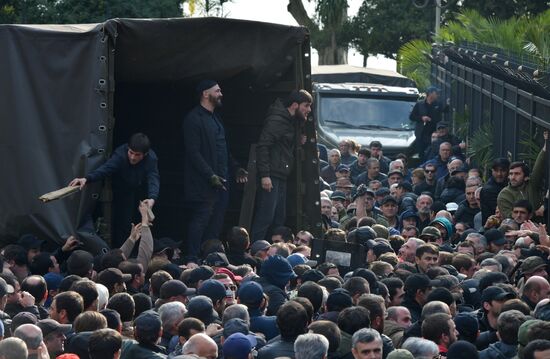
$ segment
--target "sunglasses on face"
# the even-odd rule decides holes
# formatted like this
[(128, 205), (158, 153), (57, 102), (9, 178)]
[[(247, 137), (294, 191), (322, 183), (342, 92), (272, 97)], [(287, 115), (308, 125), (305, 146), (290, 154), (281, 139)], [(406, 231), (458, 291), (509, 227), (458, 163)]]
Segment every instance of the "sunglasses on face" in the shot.
[(426, 173), (434, 173), (437, 171), (433, 170), (425, 170)]

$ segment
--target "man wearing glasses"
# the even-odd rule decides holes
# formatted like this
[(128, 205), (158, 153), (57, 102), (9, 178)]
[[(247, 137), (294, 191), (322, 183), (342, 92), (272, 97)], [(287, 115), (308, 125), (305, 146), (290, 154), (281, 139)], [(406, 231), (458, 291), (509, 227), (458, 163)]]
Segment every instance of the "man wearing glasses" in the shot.
[(424, 192), (429, 192), (435, 194), (436, 185), (436, 181), (435, 176), (436, 168), (433, 163), (429, 163), (424, 166), (424, 171), (425, 177), (424, 181), (420, 183), (414, 187), (414, 191), (417, 195), (421, 195)]

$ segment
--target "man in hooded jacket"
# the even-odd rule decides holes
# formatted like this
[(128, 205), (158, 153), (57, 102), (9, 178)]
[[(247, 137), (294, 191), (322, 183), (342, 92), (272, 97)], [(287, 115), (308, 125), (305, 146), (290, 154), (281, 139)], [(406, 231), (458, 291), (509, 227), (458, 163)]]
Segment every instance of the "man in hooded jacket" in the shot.
[(305, 122), (311, 110), (312, 97), (306, 90), (292, 91), (286, 100), (282, 101), (279, 99), (270, 107), (256, 148), (257, 164), (257, 171), (259, 175), (260, 185), (257, 190), (255, 215), (251, 229), (252, 241), (264, 240), (270, 226), (273, 228), (284, 225), (285, 220), (286, 194), (286, 181), (293, 167), (296, 146), (301, 140), (298, 126)]

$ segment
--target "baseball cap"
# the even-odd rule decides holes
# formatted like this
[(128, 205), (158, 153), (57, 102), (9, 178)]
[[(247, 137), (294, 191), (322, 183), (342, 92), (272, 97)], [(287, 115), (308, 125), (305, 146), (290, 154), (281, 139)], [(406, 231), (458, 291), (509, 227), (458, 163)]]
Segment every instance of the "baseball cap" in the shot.
[(72, 252), (67, 261), (67, 270), (68, 274), (79, 274), (77, 275), (85, 274), (93, 268), (93, 261), (94, 259), (91, 253), (83, 250), (76, 250)]
[[(32, 324), (36, 325), (38, 321), (38, 319), (36, 315), (32, 313), (28, 312), (20, 312), (13, 317), (11, 321), (11, 329), (12, 333), (15, 332), (15, 329), (24, 324)], [(44, 338), (46, 336), (45, 332), (44, 334)]]
[(328, 296), (326, 303), (327, 308), (331, 309), (336, 308), (345, 308), (353, 306), (353, 302), (350, 293), (346, 289), (342, 288), (337, 288), (332, 291)]
[(500, 230), (496, 229), (490, 229), (484, 233), (485, 237), (486, 238), (488, 243), (493, 243), (496, 245), (504, 245), (506, 242), (504, 235)]
[(344, 164), (340, 164), (339, 167), (338, 165), (336, 171), (339, 172), (344, 171), (349, 172), (350, 170), (348, 166)]
[(148, 310), (139, 315), (134, 321), (135, 327), (139, 330), (143, 330), (149, 332), (154, 332), (159, 333), (161, 326), (161, 321), (158, 313), (152, 310)]
[(60, 274), (59, 273), (49, 272), (43, 276), (46, 282), (48, 290), (56, 290), (58, 289), (60, 284), (64, 277)]
[(375, 196), (378, 197), (386, 196), (390, 194), (390, 192), (389, 188), (385, 187), (381, 187), (375, 192)]
[(452, 176), (458, 173), (467, 173), (468, 171), (467, 167), (463, 165), (464, 166), (461, 166), (455, 169), (451, 172), (451, 176)]
[(302, 264), (306, 264), (308, 260), (307, 259), (303, 254), (299, 253), (294, 253), (287, 257), (287, 259), (288, 261), (293, 268), (298, 265)]
[(395, 169), (393, 170), (388, 172), (387, 176), (389, 177), (394, 174), (399, 174), (402, 178), (403, 176), (403, 174), (401, 170)]
[(423, 274), (418, 274), (414, 273), (416, 274), (412, 274), (406, 279), (404, 287), (405, 292), (415, 294), (417, 290), (422, 290), (426, 288), (436, 286), (440, 284), (440, 282), (436, 280), (431, 280), (427, 275)]
[(394, 252), (391, 246), (387, 244), (382, 242), (377, 242), (373, 248), (373, 251), (376, 256), (376, 257), (380, 257), (382, 254), (387, 253), (394, 253)]
[(225, 267), (229, 266), (229, 261), (225, 253), (219, 252), (214, 252), (209, 254), (208, 254), (206, 258), (204, 259), (203, 264), (205, 264), (209, 266), (218, 267)]
[(433, 86), (429, 86), (426, 90), (426, 94), (429, 94), (435, 92), (440, 92), (440, 89), (438, 87), (431, 85)]
[(401, 215), (401, 219), (414, 218), (418, 221), (419, 219), (418, 214), (412, 210), (405, 210)]
[(333, 200), (341, 200), (345, 201), (346, 200), (346, 196), (344, 192), (340, 191), (335, 191), (331, 194), (330, 199)]
[(129, 274), (124, 274), (117, 268), (107, 268), (99, 273), (97, 278), (97, 282), (104, 285), (108, 288), (112, 287), (114, 284), (121, 283), (125, 283), (131, 281), (133, 275)]
[(193, 284), (197, 283), (202, 280), (203, 281), (208, 279), (212, 277), (215, 273), (213, 269), (207, 266), (200, 266), (191, 270), (191, 271), (188, 278), (187, 279), (186, 284)]
[(455, 212), (458, 208), (458, 204), (454, 202), (450, 202), (446, 204), (446, 210), (450, 212)]
[(223, 334), (226, 338), (235, 333), (240, 333), (246, 335), (248, 335), (249, 331), (249, 324), (244, 320), (240, 318), (233, 318), (226, 321), (223, 326)]
[(445, 121), (441, 121), (437, 124), (436, 128), (438, 129), (442, 128), (446, 128), (449, 127), (448, 123), (444, 122)]
[(13, 294), (15, 291), (13, 286), (9, 284), (2, 278), (0, 278), (0, 298), (8, 294)]
[(320, 270), (316, 269), (310, 269), (306, 271), (300, 276), (300, 278), (303, 284), (304, 283), (308, 281), (317, 282), (322, 279), (326, 277), (325, 276)]
[(284, 286), (288, 281), (297, 277), (287, 259), (279, 255), (274, 255), (269, 257), (262, 263), (261, 270), (261, 277), (267, 278), (271, 283), (279, 285)]
[(479, 324), (477, 318), (469, 313), (463, 312), (457, 314), (454, 319), (455, 324), (457, 329), (460, 334), (461, 338), (470, 339), (476, 338), (479, 330)]
[(209, 280), (204, 281), (198, 290), (197, 294), (209, 297), (213, 302), (218, 301), (226, 297), (226, 291), (225, 287), (222, 283), (217, 280), (211, 279), (207, 279)]
[(254, 242), (253, 242), (250, 247), (250, 252), (253, 256), (257, 254), (258, 252), (263, 251), (269, 249), (269, 248), (271, 245), (270, 243), (264, 240), (259, 240)]
[(256, 344), (256, 340), (253, 336), (245, 335), (241, 333), (234, 333), (225, 339), (223, 346), (224, 357), (234, 359), (244, 359), (248, 358), (251, 351), (255, 348)]
[(441, 238), (441, 233), (439, 229), (435, 227), (431, 226), (427, 226), (422, 230), (422, 234), (418, 237), (421, 239), (427, 239), (425, 240)]
[(38, 239), (35, 235), (31, 234), (23, 234), (19, 239), (17, 243), (18, 244), (25, 248), (27, 251), (31, 249), (40, 249), (44, 243), (46, 241)]
[(380, 206), (387, 204), (385, 203), (394, 202), (392, 203), (397, 204), (397, 200), (393, 197), (390, 195), (386, 195), (380, 202)]
[(253, 305), (259, 305), (264, 298), (264, 294), (263, 289), (261, 285), (253, 281), (249, 281), (244, 284), (238, 289), (237, 296), (240, 302), (244, 304)]
[(499, 287), (495, 286), (489, 286), (483, 290), (481, 297), (481, 303), (495, 301), (504, 301), (510, 299), (514, 299), (515, 295), (512, 293), (510, 293)]
[(168, 299), (172, 297), (181, 296), (187, 296), (195, 294), (196, 290), (192, 288), (188, 288), (182, 281), (175, 279), (165, 281), (160, 288), (160, 299)]
[(35, 323), (42, 331), (44, 337), (54, 332), (68, 333), (72, 328), (72, 326), (71, 325), (63, 324), (58, 323), (56, 320), (50, 319), (44, 319), (39, 321), (37, 322), (39, 323)]
[(226, 268), (219, 268), (216, 270), (216, 274), (220, 274), (220, 273), (228, 275), (233, 282), (241, 282), (243, 278), (240, 276), (236, 275), (230, 270)]
[(541, 257), (536, 256), (533, 256), (526, 258), (521, 265), (520, 268), (523, 273), (532, 273), (538, 269), (539, 269), (548, 265), (547, 264)]

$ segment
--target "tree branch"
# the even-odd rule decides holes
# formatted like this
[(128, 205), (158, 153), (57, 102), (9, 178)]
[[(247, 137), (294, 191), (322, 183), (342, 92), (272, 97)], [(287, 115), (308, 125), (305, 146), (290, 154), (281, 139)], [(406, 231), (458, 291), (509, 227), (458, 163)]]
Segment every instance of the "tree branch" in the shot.
[(302, 0), (289, 0), (287, 7), (287, 10), (293, 17), (298, 23), (300, 25), (307, 27), (310, 31), (311, 34), (315, 31), (319, 31), (318, 27), (312, 20), (308, 15), (303, 4)]

